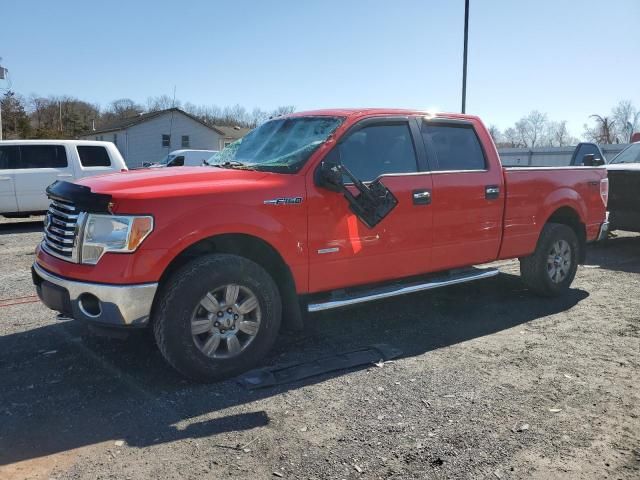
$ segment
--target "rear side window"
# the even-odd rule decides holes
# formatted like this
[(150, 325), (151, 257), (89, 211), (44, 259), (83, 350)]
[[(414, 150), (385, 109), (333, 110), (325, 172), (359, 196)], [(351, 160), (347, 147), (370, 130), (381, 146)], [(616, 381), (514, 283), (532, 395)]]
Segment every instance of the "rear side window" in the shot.
[[(408, 124), (394, 124), (392, 125), (374, 125), (363, 128), (351, 134), (339, 144), (339, 149), (341, 162), (353, 173), (356, 178), (362, 181), (372, 181), (384, 174), (417, 172), (417, 165), (415, 152)], [(344, 182), (351, 182), (346, 177)]]
[(19, 168), (64, 168), (68, 166), (66, 151), (63, 145), (24, 145), (20, 147), (20, 157)]
[(436, 158), (430, 167), (434, 170), (486, 170), (486, 163), (484, 154), (476, 134), (472, 127), (464, 127), (423, 123), (422, 134), (426, 144)]
[(0, 170), (4, 170), (13, 169), (17, 168), (19, 153), (17, 146), (0, 146)]
[(109, 156), (105, 147), (99, 146), (78, 146), (77, 149), (82, 166), (87, 167), (107, 167), (111, 165)]

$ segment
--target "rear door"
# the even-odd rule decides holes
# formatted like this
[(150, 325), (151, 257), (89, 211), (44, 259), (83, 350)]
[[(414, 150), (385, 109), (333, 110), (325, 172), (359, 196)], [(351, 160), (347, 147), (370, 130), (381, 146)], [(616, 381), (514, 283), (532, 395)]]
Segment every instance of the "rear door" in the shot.
[(106, 147), (99, 145), (80, 145), (76, 147), (79, 160), (78, 173), (79, 178), (102, 174), (111, 173), (113, 170), (112, 162)]
[(18, 211), (15, 190), (15, 179), (14, 170), (17, 164), (19, 156), (19, 151), (17, 146), (8, 145), (0, 146), (0, 213), (14, 213)]
[(433, 212), (433, 270), (441, 270), (488, 262), (497, 259), (502, 233), (502, 221), (504, 204), (503, 173), (498, 161), (490, 162), (471, 122), (465, 120), (441, 119), (423, 119), (421, 131), (433, 177), (432, 208)]
[(19, 149), (20, 153), (18, 168), (14, 170), (17, 204), (19, 212), (27, 212), (44, 211), (48, 208), (49, 202), (45, 192), (47, 186), (58, 180), (65, 180), (72, 181), (74, 177), (74, 171), (67, 158), (67, 153), (64, 145), (48, 144), (32, 144), (30, 145), (20, 145)]
[[(307, 180), (309, 222), (310, 292), (316, 292), (404, 277), (428, 271), (431, 263), (432, 211), (429, 202), (432, 185), (430, 172), (419, 169), (419, 159), (424, 157), (424, 146), (413, 140), (419, 140), (419, 128), (414, 118), (368, 118), (350, 129), (327, 155), (339, 155), (340, 161), (360, 180), (366, 183), (379, 178), (398, 200), (398, 204), (383, 220), (372, 228), (367, 227), (351, 210), (343, 194), (317, 187), (311, 174)], [(350, 189), (357, 196), (357, 190), (351, 184)]]

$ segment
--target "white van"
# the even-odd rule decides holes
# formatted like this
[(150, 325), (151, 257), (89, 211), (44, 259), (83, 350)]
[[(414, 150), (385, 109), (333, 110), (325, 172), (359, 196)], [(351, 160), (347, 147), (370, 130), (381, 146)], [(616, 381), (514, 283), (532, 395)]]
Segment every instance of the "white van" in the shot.
[(164, 167), (187, 166), (202, 166), (203, 162), (219, 151), (215, 150), (191, 150), (183, 149), (181, 150), (176, 150), (171, 152), (159, 162), (154, 164), (145, 165), (151, 167)]
[(127, 170), (125, 162), (114, 144), (110, 142), (75, 140), (10, 140), (0, 142), (0, 215), (11, 217), (21, 217), (41, 213), (47, 210), (49, 202), (45, 192), (47, 186), (58, 180), (73, 181), (84, 177)]

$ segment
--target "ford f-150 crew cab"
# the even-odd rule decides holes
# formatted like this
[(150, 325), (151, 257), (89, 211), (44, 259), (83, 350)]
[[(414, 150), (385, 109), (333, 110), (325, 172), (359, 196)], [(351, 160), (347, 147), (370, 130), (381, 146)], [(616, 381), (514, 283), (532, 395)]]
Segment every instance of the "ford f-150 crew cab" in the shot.
[(503, 168), (488, 131), (476, 116), (387, 109), (355, 110), (328, 110), (298, 113), (269, 120), (218, 154), (212, 167), (141, 170), (84, 179), (77, 183), (57, 182), (47, 188), (51, 203), (32, 274), (39, 296), (46, 305), (68, 317), (98, 325), (128, 328), (151, 327), (164, 358), (182, 374), (203, 381), (228, 377), (256, 365), (273, 344), (281, 326), (301, 328), (308, 313), (494, 276), (497, 269), (473, 267), (500, 259), (520, 258), (522, 279), (531, 290), (543, 295), (558, 295), (568, 289), (585, 254), (585, 244), (606, 234), (607, 170), (593, 167), (529, 168)]

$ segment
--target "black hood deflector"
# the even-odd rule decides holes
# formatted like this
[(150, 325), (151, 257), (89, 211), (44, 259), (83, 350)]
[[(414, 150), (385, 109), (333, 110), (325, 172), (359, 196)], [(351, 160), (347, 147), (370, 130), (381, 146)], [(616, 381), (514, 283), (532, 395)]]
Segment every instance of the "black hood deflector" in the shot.
[(76, 184), (65, 181), (57, 181), (47, 187), (46, 191), (47, 195), (50, 199), (73, 203), (79, 211), (94, 213), (109, 213), (109, 203), (111, 202), (112, 196), (108, 194), (95, 193), (91, 191), (90, 187)]

